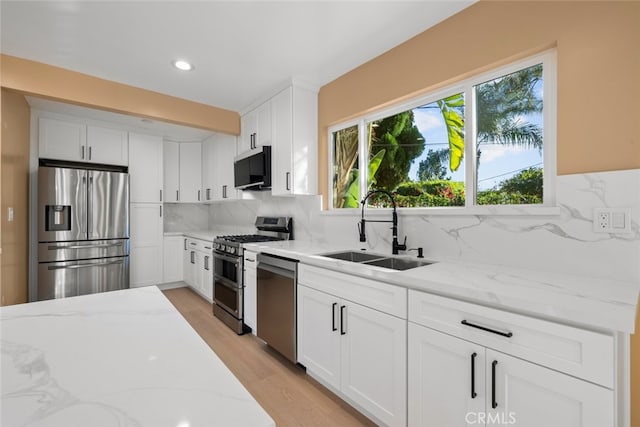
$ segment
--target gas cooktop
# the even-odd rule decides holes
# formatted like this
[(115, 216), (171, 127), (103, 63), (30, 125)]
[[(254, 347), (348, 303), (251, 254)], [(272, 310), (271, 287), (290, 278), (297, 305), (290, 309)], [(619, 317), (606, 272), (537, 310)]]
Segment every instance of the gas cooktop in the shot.
[(249, 234), (245, 235), (229, 235), (217, 236), (215, 240), (223, 240), (228, 242), (241, 243), (253, 243), (260, 242), (275, 241), (284, 240), (283, 238), (271, 236), (254, 234)]

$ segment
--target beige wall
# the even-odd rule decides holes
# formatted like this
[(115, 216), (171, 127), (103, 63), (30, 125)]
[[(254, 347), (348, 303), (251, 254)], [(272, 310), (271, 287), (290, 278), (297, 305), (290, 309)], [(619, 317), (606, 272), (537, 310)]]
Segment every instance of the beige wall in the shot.
[[(558, 174), (580, 173), (640, 168), (640, 79), (640, 2), (608, 2), (480, 1), (462, 12), (322, 87), (319, 93), (319, 185), (325, 207), (328, 193), (327, 130), (329, 126), (378, 108), (455, 81), (482, 70), (555, 46), (558, 59), (558, 122), (557, 146)], [(632, 426), (640, 426), (640, 331), (632, 337)]]
[[(3, 88), (1, 98), (1, 188), (0, 192), (1, 206), (1, 244), (2, 250), (0, 276), (0, 305), (8, 305), (27, 302), (28, 298), (28, 205), (29, 183), (30, 109), (23, 95)], [(14, 208), (14, 221), (9, 223), (7, 212), (9, 207)]]
[(240, 118), (239, 113), (114, 82), (45, 64), (5, 55), (0, 55), (0, 81), (2, 87), (28, 94), (83, 106), (209, 130), (236, 135), (240, 134)]

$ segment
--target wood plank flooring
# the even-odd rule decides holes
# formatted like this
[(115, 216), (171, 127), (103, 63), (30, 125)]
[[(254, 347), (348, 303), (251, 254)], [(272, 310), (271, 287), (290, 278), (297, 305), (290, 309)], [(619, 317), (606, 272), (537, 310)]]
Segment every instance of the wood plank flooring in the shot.
[(371, 426), (376, 425), (369, 420), (306, 374), (303, 369), (293, 364), (265, 345), (251, 334), (237, 335), (213, 316), (210, 304), (188, 288), (179, 288), (162, 291), (196, 331), (214, 351), (273, 419), (278, 427), (289, 426)]

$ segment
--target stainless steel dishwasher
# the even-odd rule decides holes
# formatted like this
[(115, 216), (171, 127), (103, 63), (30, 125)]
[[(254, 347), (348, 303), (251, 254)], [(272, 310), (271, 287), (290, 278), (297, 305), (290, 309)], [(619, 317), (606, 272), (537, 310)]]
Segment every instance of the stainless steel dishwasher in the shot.
[(292, 362), (297, 363), (296, 320), (296, 297), (297, 275), (297, 261), (265, 254), (257, 254), (257, 336)]

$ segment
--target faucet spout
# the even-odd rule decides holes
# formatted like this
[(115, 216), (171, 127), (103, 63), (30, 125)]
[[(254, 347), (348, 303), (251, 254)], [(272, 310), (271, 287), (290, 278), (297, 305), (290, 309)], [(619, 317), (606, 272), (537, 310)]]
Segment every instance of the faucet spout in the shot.
[(369, 197), (375, 194), (385, 194), (391, 201), (393, 210), (392, 215), (392, 221), (384, 220), (367, 220), (370, 222), (392, 222), (392, 254), (397, 255), (400, 249), (403, 251), (407, 249), (406, 242), (406, 235), (403, 244), (399, 244), (398, 239), (398, 219), (396, 205), (394, 197), (390, 192), (383, 190), (372, 190), (367, 193), (361, 202), (362, 206), (361, 211), (361, 220), (358, 225), (359, 231), (360, 242), (366, 242), (365, 225), (366, 221), (364, 214), (364, 208)]

